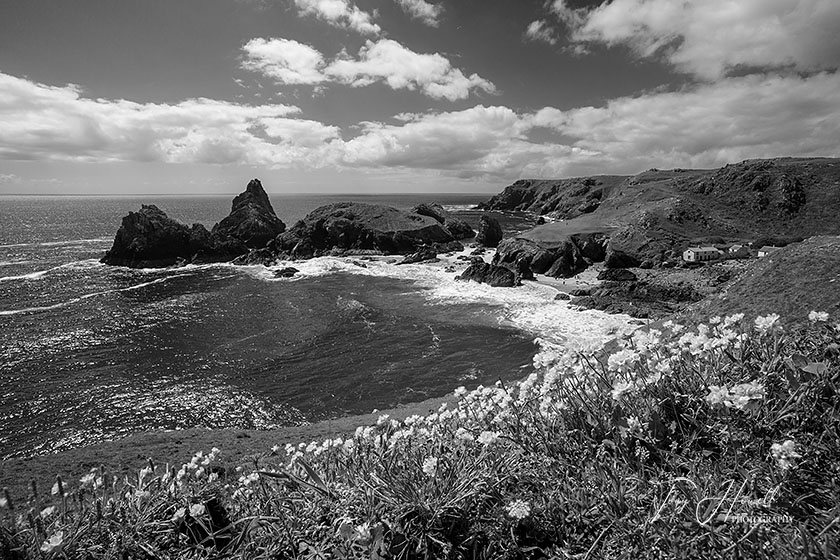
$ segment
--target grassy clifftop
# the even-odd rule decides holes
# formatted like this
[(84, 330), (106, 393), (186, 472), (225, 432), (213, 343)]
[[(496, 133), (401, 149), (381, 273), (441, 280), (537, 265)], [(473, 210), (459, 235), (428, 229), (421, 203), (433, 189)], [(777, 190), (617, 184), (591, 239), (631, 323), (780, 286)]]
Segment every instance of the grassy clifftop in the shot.
[(556, 180), (519, 180), (481, 206), (489, 210), (534, 212), (561, 221), (540, 226), (528, 234), (530, 238), (548, 242), (576, 233), (598, 231), (609, 234), (614, 247), (657, 263), (672, 258), (688, 244), (721, 241), (752, 241), (762, 238), (783, 237), (790, 238), (840, 234), (840, 222), (835, 218), (840, 212), (840, 160), (828, 158), (780, 158), (764, 160), (750, 160), (711, 170), (672, 169), (664, 170), (652, 169), (634, 176), (598, 176)]

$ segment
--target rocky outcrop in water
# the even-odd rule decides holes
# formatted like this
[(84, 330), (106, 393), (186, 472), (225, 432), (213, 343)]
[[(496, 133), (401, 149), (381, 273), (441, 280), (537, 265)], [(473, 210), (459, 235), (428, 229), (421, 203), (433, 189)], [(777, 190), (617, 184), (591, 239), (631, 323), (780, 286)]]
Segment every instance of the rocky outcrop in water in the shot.
[(503, 240), (499, 245), (493, 260), (494, 265), (506, 263), (516, 265), (518, 269), (523, 270), (527, 267), (532, 272), (538, 274), (545, 274), (552, 277), (568, 278), (586, 269), (590, 264), (604, 259), (606, 238), (600, 234), (573, 235), (560, 242), (549, 245), (533, 240), (521, 238), (512, 238)]
[(162, 211), (154, 205), (142, 205), (140, 211), (130, 213), (122, 219), (122, 223), (115, 237), (112, 247), (101, 260), (104, 264), (137, 268), (147, 268), (171, 266), (181, 261), (190, 261), (195, 254), (208, 246), (210, 234), (200, 223), (189, 227), (170, 218)]
[(226, 239), (230, 238), (238, 240), (245, 244), (248, 248), (255, 249), (263, 248), (270, 241), (285, 230), (286, 226), (276, 215), (267, 194), (258, 179), (253, 179), (248, 184), (245, 191), (234, 198), (230, 214), (220, 222), (213, 227), (211, 234), (218, 239)]
[(280, 257), (298, 259), (330, 254), (365, 251), (388, 254), (406, 254), (414, 252), (421, 246), (455, 241), (452, 234), (434, 218), (385, 206), (357, 203), (338, 203), (321, 207), (313, 211), (287, 231), (276, 237), (274, 245)]
[(432, 217), (447, 229), (455, 240), (470, 239), (475, 236), (475, 231), (465, 221), (452, 217), (450, 213), (441, 205), (437, 203), (428, 204), (424, 203), (414, 207), (410, 212), (425, 216)]
[(230, 215), (217, 224), (209, 232), (202, 224), (194, 224), (189, 227), (170, 218), (161, 210), (153, 205), (142, 205), (140, 212), (130, 212), (122, 221), (111, 248), (100, 261), (106, 264), (139, 268), (165, 267), (181, 263), (200, 263), (223, 262), (236, 260), (238, 264), (266, 264), (274, 260), (272, 250), (265, 250), (265, 245), (286, 228), (276, 215), (259, 180), (254, 179), (248, 184), (245, 191), (234, 199)]
[(477, 258), (465, 269), (463, 273), (455, 278), (456, 280), (467, 281), (473, 281), (487, 284), (493, 287), (513, 287), (521, 285), (521, 275), (515, 270), (508, 266), (489, 264)]
[(480, 245), (487, 247), (497, 247), (503, 238), (503, 231), (500, 224), (497, 219), (484, 213), (480, 218), (478, 235), (476, 237), (476, 242)]

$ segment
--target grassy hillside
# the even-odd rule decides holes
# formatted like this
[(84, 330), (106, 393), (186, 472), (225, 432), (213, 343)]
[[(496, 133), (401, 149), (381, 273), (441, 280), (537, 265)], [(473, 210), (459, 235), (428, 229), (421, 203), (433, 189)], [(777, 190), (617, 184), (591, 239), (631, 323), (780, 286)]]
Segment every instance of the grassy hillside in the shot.
[(711, 296), (688, 309), (688, 313), (706, 317), (741, 312), (754, 316), (775, 312), (787, 317), (801, 316), (803, 311), (824, 310), (836, 315), (840, 312), (840, 236), (820, 236), (807, 239), (801, 243), (792, 244), (763, 258), (754, 260), (740, 275), (722, 287), (718, 294)]
[(656, 263), (675, 258), (689, 244), (725, 242), (785, 239), (840, 233), (840, 159), (818, 158), (781, 158), (766, 160), (750, 160), (713, 170), (653, 169), (631, 177), (599, 176), (557, 180), (519, 180), (481, 206), (489, 210), (536, 212), (561, 221), (540, 226), (525, 235), (532, 239), (555, 243), (573, 233), (597, 231), (610, 234), (612, 246)]

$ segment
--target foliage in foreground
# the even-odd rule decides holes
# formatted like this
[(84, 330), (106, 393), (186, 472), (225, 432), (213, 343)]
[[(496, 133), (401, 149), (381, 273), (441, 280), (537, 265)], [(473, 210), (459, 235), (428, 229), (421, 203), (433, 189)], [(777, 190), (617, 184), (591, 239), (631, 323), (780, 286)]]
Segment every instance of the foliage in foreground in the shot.
[(47, 497), (34, 490), (27, 503), (0, 496), (0, 558), (607, 558), (827, 558), (840, 556), (840, 400), (840, 325), (831, 325), (826, 314), (811, 312), (809, 325), (785, 332), (774, 315), (746, 323), (741, 315), (715, 319), (692, 330), (667, 322), (662, 330), (637, 331), (607, 357), (567, 353), (546, 344), (535, 359), (537, 372), (518, 385), (456, 390), (458, 403), (429, 416), (396, 421), (386, 417), (346, 438), (273, 448), (248, 469), (223, 467), (219, 450), (197, 454), (178, 470), (148, 462), (133, 480), (116, 481), (101, 469), (71, 484), (58, 479)]

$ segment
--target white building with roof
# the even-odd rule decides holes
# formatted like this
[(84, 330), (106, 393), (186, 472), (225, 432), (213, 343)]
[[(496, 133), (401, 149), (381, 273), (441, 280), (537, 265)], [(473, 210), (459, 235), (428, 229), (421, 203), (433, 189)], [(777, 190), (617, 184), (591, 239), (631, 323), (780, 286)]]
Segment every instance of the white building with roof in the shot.
[(687, 262), (704, 262), (717, 260), (721, 259), (724, 253), (720, 250), (711, 246), (706, 246), (704, 247), (688, 247), (683, 253), (683, 260)]

